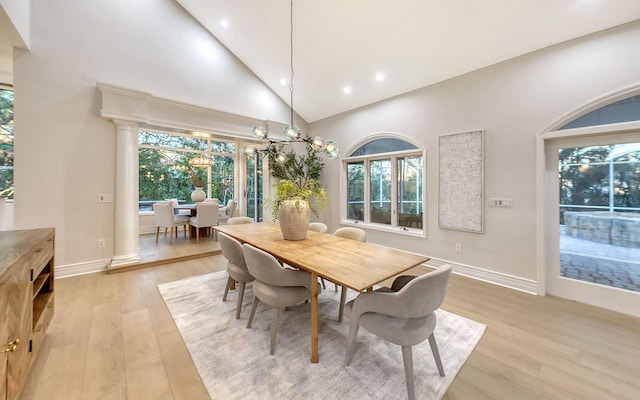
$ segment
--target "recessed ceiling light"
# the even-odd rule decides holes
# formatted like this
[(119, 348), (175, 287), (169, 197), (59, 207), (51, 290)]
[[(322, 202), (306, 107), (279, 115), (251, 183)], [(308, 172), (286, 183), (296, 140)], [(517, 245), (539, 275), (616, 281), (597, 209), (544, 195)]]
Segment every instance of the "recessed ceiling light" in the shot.
[(343, 88), (343, 92), (346, 94), (350, 94), (351, 92), (351, 88), (350, 86), (346, 86)]
[(375, 77), (376, 81), (380, 82), (384, 80), (385, 77), (383, 73), (379, 72), (380, 73), (377, 73)]
[(220, 20), (220, 23), (222, 27), (226, 29), (227, 28), (229, 27), (229, 24), (227, 20), (223, 18), (223, 19)]
[(281, 78), (280, 80), (280, 84), (284, 86), (287, 84), (287, 80), (285, 78)]

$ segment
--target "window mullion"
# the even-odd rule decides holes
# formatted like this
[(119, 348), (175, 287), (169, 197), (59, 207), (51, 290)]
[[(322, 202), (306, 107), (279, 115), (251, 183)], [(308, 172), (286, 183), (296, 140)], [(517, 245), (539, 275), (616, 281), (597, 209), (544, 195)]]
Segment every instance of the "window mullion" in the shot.
[(391, 219), (391, 227), (398, 227), (398, 211), (397, 207), (398, 199), (399, 174), (398, 167), (398, 157), (394, 156), (391, 159), (391, 194), (390, 198), (391, 204), (390, 203)]
[(370, 183), (371, 179), (370, 168), (370, 159), (366, 159), (364, 162), (364, 192), (363, 223), (370, 223), (370, 198), (371, 200), (370, 193), (371, 187)]

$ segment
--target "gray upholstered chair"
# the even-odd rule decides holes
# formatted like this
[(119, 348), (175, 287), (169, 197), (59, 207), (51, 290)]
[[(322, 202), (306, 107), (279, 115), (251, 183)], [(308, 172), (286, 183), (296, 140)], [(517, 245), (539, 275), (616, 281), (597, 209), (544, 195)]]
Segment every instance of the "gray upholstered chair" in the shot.
[(196, 243), (199, 243), (200, 233), (200, 228), (206, 228), (208, 235), (211, 230), (211, 228), (217, 225), (218, 221), (218, 204), (211, 202), (199, 202), (196, 207), (196, 216), (190, 217), (189, 224), (195, 228), (196, 236)]
[(255, 222), (252, 218), (248, 217), (232, 217), (227, 220), (227, 224), (230, 225), (253, 223)]
[(218, 219), (219, 223), (227, 223), (228, 219), (232, 218), (234, 215), (237, 203), (235, 200), (228, 200), (228, 201), (225, 207), (221, 207), (219, 210), (219, 214)]
[(337, 228), (334, 235), (354, 240), (357, 240), (361, 242), (366, 242), (366, 232), (360, 228), (348, 227)]
[[(366, 232), (362, 229), (351, 227), (343, 227), (337, 229), (334, 233), (335, 236), (338, 236), (353, 240), (356, 240), (362, 242), (366, 242)], [(344, 285), (341, 288), (341, 298), (340, 302), (339, 311), (338, 322), (342, 322), (344, 313), (345, 302), (348, 289)], [(337, 283), (336, 285), (336, 291), (337, 289)]]
[(323, 223), (319, 222), (311, 222), (309, 225), (309, 230), (318, 232), (322, 233), (326, 233), (328, 229), (327, 225)]
[(236, 319), (240, 318), (242, 305), (246, 283), (253, 282), (255, 278), (248, 271), (244, 256), (242, 245), (239, 241), (223, 233), (219, 233), (218, 239), (224, 257), (228, 260), (227, 267), (227, 271), (229, 275), (222, 301), (226, 301), (229, 290), (234, 280), (237, 282), (239, 286), (236, 313)]
[(246, 262), (249, 271), (255, 278), (253, 285), (254, 298), (247, 326), (250, 329), (257, 306), (260, 301), (273, 308), (272, 309), (270, 355), (274, 354), (275, 350), (276, 336), (280, 310), (303, 302), (310, 299), (311, 293), (311, 275), (307, 272), (284, 268), (272, 255), (245, 243), (243, 249)]
[(160, 228), (165, 228), (165, 237), (167, 233), (167, 228), (170, 228), (170, 236), (169, 243), (171, 245), (175, 228), (175, 234), (177, 238), (178, 226), (184, 226), (184, 235), (186, 239), (186, 227), (189, 223), (189, 216), (174, 215), (171, 203), (167, 202), (157, 202), (152, 205), (156, 224), (156, 244), (158, 240)]
[(417, 277), (400, 276), (393, 283), (391, 289), (382, 288), (372, 292), (364, 292), (348, 303), (346, 307), (350, 322), (346, 355), (346, 365), (348, 365), (355, 354), (357, 334), (360, 326), (372, 333), (390, 342), (402, 346), (402, 350), (408, 396), (411, 400), (415, 399), (412, 347), (422, 342), (428, 338), (438, 370), (441, 376), (445, 376), (434, 334), (434, 330), (436, 326), (436, 316), (434, 312), (441, 306), (446, 293), (452, 269), (450, 265), (446, 264), (431, 272)]

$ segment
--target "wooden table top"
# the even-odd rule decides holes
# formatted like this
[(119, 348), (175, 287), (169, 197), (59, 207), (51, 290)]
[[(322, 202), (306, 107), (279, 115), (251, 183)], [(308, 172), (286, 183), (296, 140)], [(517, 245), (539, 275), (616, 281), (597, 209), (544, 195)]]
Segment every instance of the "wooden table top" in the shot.
[(428, 260), (428, 257), (369, 243), (365, 243), (324, 233), (309, 231), (305, 240), (297, 241), (283, 240), (279, 224), (266, 222), (261, 223), (216, 226), (215, 229), (237, 239), (241, 242), (251, 244), (271, 254), (290, 265), (309, 272), (315, 272), (320, 276), (359, 292), (367, 289)]

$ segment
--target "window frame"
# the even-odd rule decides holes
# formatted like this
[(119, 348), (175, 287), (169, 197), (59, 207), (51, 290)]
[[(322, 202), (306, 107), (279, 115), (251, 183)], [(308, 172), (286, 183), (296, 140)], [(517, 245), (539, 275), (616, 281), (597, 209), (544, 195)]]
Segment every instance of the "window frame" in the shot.
[[(427, 217), (426, 209), (427, 187), (427, 151), (405, 137), (393, 135), (376, 135), (365, 139), (355, 145), (351, 154), (364, 145), (377, 139), (391, 138), (405, 141), (417, 147), (416, 149), (395, 151), (365, 155), (351, 156), (342, 158), (340, 188), (340, 221), (341, 225), (351, 226), (403, 235), (426, 238), (426, 227)], [(398, 158), (422, 156), (422, 228), (404, 227), (398, 225)], [(391, 159), (391, 224), (387, 224), (371, 222), (371, 212), (370, 173), (371, 161)], [(364, 198), (363, 221), (348, 219), (348, 164), (353, 163), (360, 163), (364, 163)]]
[[(140, 149), (147, 149), (163, 151), (168, 151), (177, 153), (190, 154), (194, 156), (203, 154), (203, 153), (211, 157), (228, 157), (233, 159), (234, 163), (234, 171), (232, 181), (233, 193), (232, 198), (237, 198), (236, 194), (239, 186), (238, 179), (240, 175), (238, 170), (239, 156), (240, 154), (239, 149), (242, 143), (241, 139), (221, 136), (210, 134), (201, 135), (178, 132), (152, 127), (139, 127), (138, 132), (138, 141), (141, 132), (146, 132), (179, 137), (187, 137), (202, 140), (206, 143), (206, 150), (201, 150), (178, 147), (148, 144), (142, 144), (138, 143), (138, 159)], [(212, 142), (221, 142), (232, 143), (234, 146), (234, 152), (228, 152), (212, 151)], [(211, 167), (207, 167), (207, 182), (212, 181), (212, 172)], [(138, 214), (143, 215), (154, 214), (151, 210), (142, 210), (138, 209)], [(211, 198), (211, 186), (208, 182), (206, 186), (207, 197)], [(139, 176), (140, 170), (139, 164), (137, 171)], [(157, 199), (153, 201), (164, 200), (162, 199)], [(140, 199), (139, 201), (139, 209), (140, 207)]]

